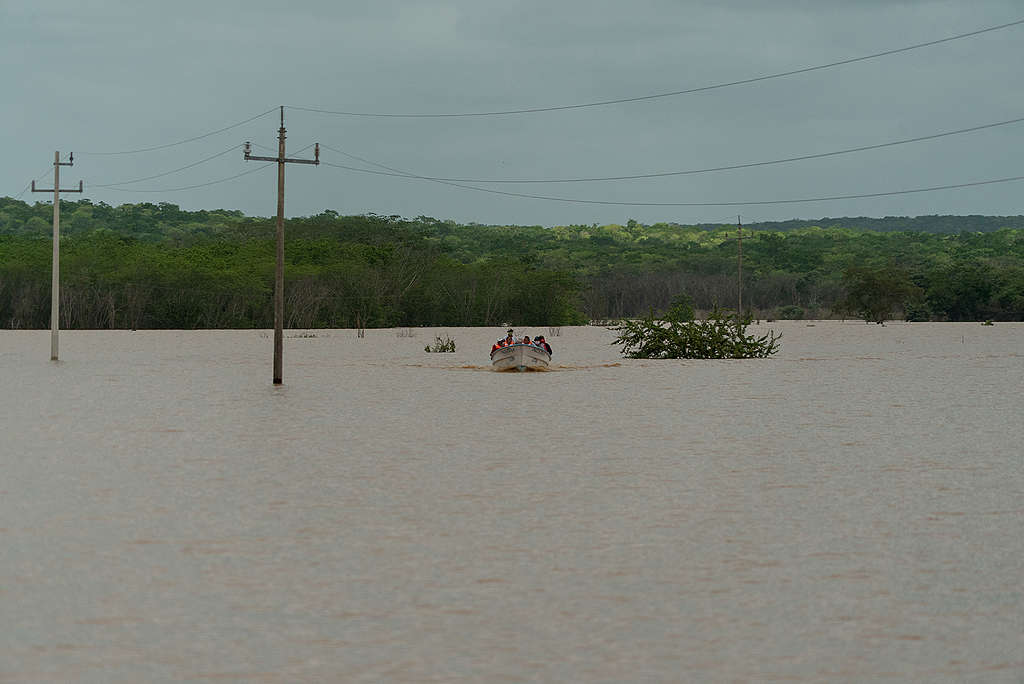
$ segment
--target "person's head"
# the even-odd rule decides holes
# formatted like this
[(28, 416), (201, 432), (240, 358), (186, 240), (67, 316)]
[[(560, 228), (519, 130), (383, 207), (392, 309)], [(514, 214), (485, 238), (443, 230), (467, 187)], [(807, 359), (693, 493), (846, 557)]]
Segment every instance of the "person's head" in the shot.
[(545, 337), (542, 335), (541, 335), (534, 337), (535, 341), (539, 341), (541, 342), (545, 341)]
[(528, 335), (524, 335), (523, 339), (525, 343), (530, 341), (530, 337)]

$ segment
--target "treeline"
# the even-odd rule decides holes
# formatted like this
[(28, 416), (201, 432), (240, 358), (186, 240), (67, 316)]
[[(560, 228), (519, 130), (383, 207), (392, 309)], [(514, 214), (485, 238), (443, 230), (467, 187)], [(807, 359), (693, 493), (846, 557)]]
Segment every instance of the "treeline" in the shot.
[(797, 220), (756, 222), (750, 225), (752, 229), (770, 231), (787, 231), (814, 227), (847, 228), (880, 232), (898, 232), (907, 231), (951, 234), (965, 232), (993, 232), (1007, 228), (1024, 229), (1024, 216), (942, 215), (928, 215), (912, 217), (886, 217), (882, 218), (862, 217), (821, 218), (816, 220)]
[[(808, 229), (783, 233), (755, 231), (743, 239), (742, 295), (744, 308), (757, 317), (798, 318), (861, 317), (872, 320), (901, 317), (913, 320), (1024, 320), (1024, 230), (1006, 229), (990, 233), (962, 233), (947, 235), (905, 232), (884, 233), (838, 229)], [(687, 293), (700, 309), (708, 310), (717, 305), (735, 308), (739, 295), (738, 258), (740, 249), (733, 230), (731, 239), (683, 250), (673, 263), (649, 268), (609, 265), (584, 291), (588, 311), (600, 318), (635, 316), (649, 309), (666, 310), (674, 293)]]
[[(371, 244), (295, 238), (286, 245), (286, 328), (502, 325), (506, 320), (531, 324), (571, 325), (586, 322), (576, 307), (579, 287), (572, 276), (508, 259), (494, 259), (472, 264), (459, 263), (418, 239)], [(210, 241), (183, 247), (142, 242), (106, 230), (61, 239), (61, 325), (65, 328), (267, 328), (273, 325), (274, 240)], [(49, 326), (51, 240), (40, 238), (1, 236), (0, 247), (0, 321), (9, 328), (45, 328)]]
[[(102, 228), (151, 242), (177, 241), (220, 235), (239, 225), (267, 219), (252, 219), (235, 210), (210, 210), (186, 211), (171, 203), (144, 203), (113, 206), (100, 202), (64, 200), (62, 204), (62, 227), (69, 235)], [(743, 227), (757, 231), (780, 232), (819, 228), (882, 232), (920, 232), (950, 234), (965, 232), (993, 232), (1005, 229), (1024, 229), (1024, 215), (1006, 216), (962, 215), (926, 215), (913, 217), (844, 217), (755, 222)], [(30, 204), (9, 198), (0, 198), (0, 234), (39, 234), (49, 229), (52, 213), (52, 204), (41, 202)], [(725, 228), (734, 230), (734, 225), (701, 223), (697, 224), (661, 223), (644, 228), (654, 228), (656, 232), (692, 229), (712, 232)], [(419, 216), (429, 224), (455, 224)], [(337, 218), (337, 213), (328, 211), (320, 216)], [(598, 226), (575, 226), (570, 228), (587, 230)], [(400, 217), (386, 217), (394, 221)]]
[[(329, 211), (286, 221), (286, 326), (294, 328), (489, 325), (567, 325), (588, 320), (633, 317), (666, 310), (675, 296), (686, 293), (698, 309), (735, 308), (739, 292), (737, 227), (675, 224), (576, 225), (551, 227), (466, 225), (427, 217), (344, 216)], [(829, 226), (789, 226), (788, 230), (743, 229), (742, 292), (744, 310), (759, 318), (910, 317), (916, 320), (1024, 320), (1024, 229), (1008, 217), (961, 217), (964, 225), (1006, 226), (991, 230), (881, 231), (837, 226), (838, 218)], [(167, 203), (112, 206), (84, 201), (62, 203), (62, 326), (69, 328), (264, 328), (272, 326), (274, 220), (224, 210), (189, 212)], [(0, 326), (11, 328), (48, 328), (52, 205), (0, 198)], [(957, 217), (917, 217), (938, 219), (948, 229)]]

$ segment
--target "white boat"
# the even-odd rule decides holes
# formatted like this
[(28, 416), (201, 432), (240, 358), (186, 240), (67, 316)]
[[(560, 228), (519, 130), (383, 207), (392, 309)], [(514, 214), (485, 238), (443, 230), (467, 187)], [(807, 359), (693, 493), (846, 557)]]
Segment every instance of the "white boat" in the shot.
[(542, 348), (531, 344), (516, 343), (511, 345), (496, 348), (491, 351), (492, 369), (499, 371), (510, 371), (547, 370), (550, 364), (551, 354)]

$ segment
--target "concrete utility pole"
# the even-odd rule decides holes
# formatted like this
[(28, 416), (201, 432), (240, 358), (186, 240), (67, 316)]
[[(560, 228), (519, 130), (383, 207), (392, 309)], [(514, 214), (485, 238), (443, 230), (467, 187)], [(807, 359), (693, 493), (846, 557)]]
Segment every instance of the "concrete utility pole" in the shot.
[(284, 172), (286, 163), (319, 165), (319, 143), (315, 144), (315, 157), (312, 161), (285, 157), (285, 134), (283, 105), (281, 107), (281, 125), (279, 129), (279, 148), (277, 157), (255, 156), (251, 155), (251, 143), (247, 141), (244, 147), (244, 160), (270, 161), (278, 163), (278, 186), (276, 240), (276, 259), (274, 305), (274, 359), (273, 384), (282, 384), (283, 350), (284, 288)]
[[(54, 165), (54, 187), (50, 189), (36, 189), (34, 179), (31, 184), (31, 192), (53, 192), (53, 240), (52, 263), (51, 314), (51, 360), (58, 361), (59, 313), (59, 246), (60, 192), (59, 167), (73, 165), (73, 153), (70, 154), (67, 162), (60, 162), (60, 153), (56, 150)], [(83, 184), (81, 180), (78, 189), (65, 189), (64, 192), (83, 193)]]

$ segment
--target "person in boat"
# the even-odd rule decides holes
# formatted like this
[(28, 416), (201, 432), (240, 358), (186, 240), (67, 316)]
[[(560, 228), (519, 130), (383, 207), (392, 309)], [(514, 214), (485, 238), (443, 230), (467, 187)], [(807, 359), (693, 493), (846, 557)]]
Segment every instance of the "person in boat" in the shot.
[(535, 344), (545, 349), (549, 355), (553, 353), (551, 346), (547, 343), (545, 337), (542, 335), (540, 335), (535, 338)]
[(522, 339), (522, 343), (527, 345), (531, 345), (532, 343), (529, 336), (528, 335), (524, 335)]
[(513, 329), (508, 329), (506, 337), (500, 338), (492, 348), (492, 351), (496, 349), (501, 347), (510, 346), (516, 342), (513, 336)]

